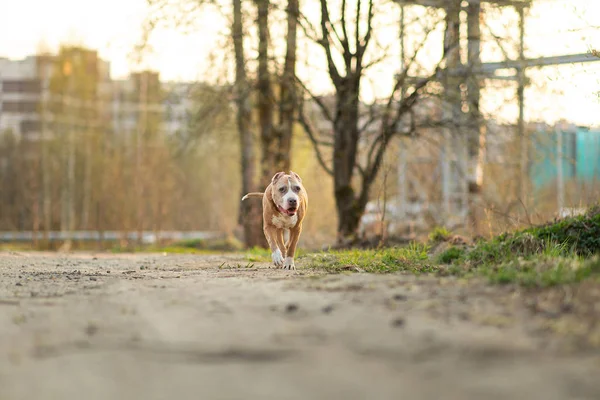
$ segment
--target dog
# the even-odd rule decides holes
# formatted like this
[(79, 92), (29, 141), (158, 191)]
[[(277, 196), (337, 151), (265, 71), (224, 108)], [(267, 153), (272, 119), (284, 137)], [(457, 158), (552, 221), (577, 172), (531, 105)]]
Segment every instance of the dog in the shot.
[[(262, 198), (263, 216), (263, 230), (272, 254), (272, 261), (275, 266), (290, 270), (295, 270), (294, 256), (296, 248), (302, 229), (302, 225), (308, 206), (308, 197), (299, 175), (290, 170), (291, 173), (277, 172), (263, 193), (257, 192), (249, 193), (242, 197), (242, 201), (251, 198)], [(284, 245), (284, 234), (285, 230), (289, 231), (289, 240)]]

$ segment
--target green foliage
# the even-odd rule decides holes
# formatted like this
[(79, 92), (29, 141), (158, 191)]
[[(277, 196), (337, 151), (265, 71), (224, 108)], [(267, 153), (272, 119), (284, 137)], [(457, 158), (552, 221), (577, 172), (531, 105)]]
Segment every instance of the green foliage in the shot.
[(505, 262), (516, 257), (530, 257), (536, 255), (543, 255), (553, 257), (570, 256), (580, 256), (589, 257), (600, 252), (600, 208), (594, 206), (585, 215), (567, 218), (544, 225), (509, 234), (505, 233), (487, 241), (480, 242), (467, 253), (465, 259), (475, 266)]
[(465, 249), (463, 248), (453, 246), (440, 253), (437, 258), (437, 262), (443, 264), (450, 264), (457, 260), (463, 259), (465, 253)]
[(248, 261), (255, 262), (265, 262), (270, 261), (271, 257), (271, 253), (269, 249), (267, 249), (259, 247), (254, 247), (246, 250), (246, 258)]
[(113, 247), (109, 250), (114, 253), (131, 252), (155, 252), (177, 254), (218, 254), (224, 252), (238, 251), (242, 249), (242, 244), (234, 238), (226, 238), (224, 239), (217, 239), (205, 240), (195, 239), (185, 240), (164, 245), (138, 245), (122, 247), (118, 246)]
[[(583, 216), (568, 218), (544, 225), (512, 233), (506, 233), (489, 240), (483, 240), (470, 247), (451, 246), (436, 256), (430, 261), (427, 254), (429, 248), (425, 245), (412, 244), (408, 247), (376, 250), (350, 250), (315, 254), (307, 266), (323, 269), (329, 272), (352, 271), (383, 273), (403, 271), (410, 271), (415, 273), (430, 272), (460, 276), (485, 276), (491, 283), (502, 284), (510, 283), (525, 286), (545, 287), (579, 282), (585, 279), (596, 277), (600, 274), (600, 255), (595, 256), (600, 250), (600, 209), (594, 206)], [(449, 240), (450, 233), (442, 228), (436, 228), (429, 237), (431, 244)], [(452, 264), (444, 268), (443, 264)]]
[(552, 241), (556, 243), (563, 243), (579, 255), (586, 256), (590, 256), (600, 252), (600, 206), (597, 205), (592, 207), (583, 215), (560, 220), (538, 227), (531, 228), (523, 232), (530, 234), (539, 239), (543, 239)]
[(306, 257), (310, 259), (306, 265), (311, 268), (323, 269), (329, 272), (338, 273), (344, 271), (356, 271), (376, 273), (384, 273), (404, 271), (416, 273), (430, 272), (434, 272), (438, 269), (430, 264), (428, 258), (428, 245), (414, 243), (406, 247), (400, 247), (372, 250), (360, 250), (356, 249), (326, 252), (314, 254)]
[(446, 241), (450, 238), (451, 234), (446, 228), (442, 227), (437, 227), (433, 229), (433, 230), (429, 235), (429, 241), (433, 243), (437, 243)]
[(176, 242), (169, 247), (184, 248), (202, 250), (225, 251), (234, 251), (241, 250), (243, 244), (236, 239), (228, 237), (229, 238), (221, 239), (206, 240), (198, 239), (193, 239)]

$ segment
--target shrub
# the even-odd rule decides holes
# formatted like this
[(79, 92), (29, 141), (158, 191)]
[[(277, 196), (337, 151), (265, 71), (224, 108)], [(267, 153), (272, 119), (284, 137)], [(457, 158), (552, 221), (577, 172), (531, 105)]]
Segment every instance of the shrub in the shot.
[(450, 264), (454, 262), (463, 258), (465, 254), (465, 249), (458, 247), (450, 247), (438, 255), (437, 260), (439, 263), (446, 264)]

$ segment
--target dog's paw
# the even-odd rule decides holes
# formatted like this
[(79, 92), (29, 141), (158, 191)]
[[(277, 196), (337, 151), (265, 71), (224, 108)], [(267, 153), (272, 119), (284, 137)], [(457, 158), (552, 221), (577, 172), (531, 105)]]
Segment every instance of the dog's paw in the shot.
[(292, 270), (296, 270), (294, 259), (291, 257), (286, 257), (284, 262), (283, 265), (283, 269)]
[(282, 254), (280, 250), (278, 249), (272, 253), (272, 260), (273, 264), (277, 267), (281, 267), (284, 263), (284, 259)]

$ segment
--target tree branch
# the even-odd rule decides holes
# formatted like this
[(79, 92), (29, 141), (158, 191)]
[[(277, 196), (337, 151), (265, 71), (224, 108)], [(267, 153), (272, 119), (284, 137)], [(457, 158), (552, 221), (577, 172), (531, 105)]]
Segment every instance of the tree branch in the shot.
[(360, 55), (363, 50), (362, 48), (361, 50), (360, 37), (360, 30), (359, 28), (360, 24), (360, 20), (361, 4), (362, 4), (361, 0), (357, 0), (356, 10), (355, 31), (355, 37), (356, 53), (357, 57)]
[(343, 40), (341, 43), (343, 48), (343, 52), (342, 52), (347, 72), (349, 72), (351, 67), (352, 53), (350, 49), (349, 41), (346, 24), (346, 0), (342, 0), (341, 7), (341, 24), (342, 28)]
[[(373, 179), (379, 170), (382, 159), (390, 139), (398, 133), (398, 124), (404, 114), (412, 109), (419, 97), (419, 91), (437, 76), (437, 68), (436, 72), (429, 77), (421, 80), (415, 85), (410, 95), (399, 102), (397, 107), (396, 114), (391, 123), (389, 122), (391, 109), (391, 101), (386, 106), (386, 110), (384, 114), (381, 128), (381, 132), (372, 144), (368, 152), (366, 174), (367, 178)], [(412, 122), (410, 134), (415, 128), (414, 121)], [(372, 157), (375, 153), (375, 158)]]
[(367, 128), (381, 117), (380, 113), (376, 112), (377, 105), (376, 104), (372, 104), (369, 108), (369, 119), (360, 127), (359, 128), (359, 132), (361, 132), (361, 134), (367, 130)]
[(362, 66), (362, 70), (364, 71), (378, 64), (384, 60), (390, 57), (388, 50), (390, 46), (386, 46), (383, 51), (383, 55), (374, 59), (367, 63)]
[(357, 162), (355, 165), (360, 174), (363, 179), (365, 178), (365, 169)]
[(329, 111), (327, 107), (320, 98), (313, 94), (304, 84), (300, 79), (296, 76), (297, 81), (302, 87), (305, 92), (308, 93), (312, 100), (318, 105), (326, 119), (333, 124), (334, 120)]
[(324, 159), (320, 149), (318, 140), (316, 138), (316, 129), (312, 125), (310, 121), (306, 116), (304, 112), (304, 104), (302, 103), (299, 107), (298, 114), (298, 118), (300, 123), (303, 127), (313, 146), (318, 161), (322, 168), (331, 176), (333, 176), (333, 171), (327, 164)]
[(320, 0), (321, 6), (321, 22), (322, 38), (318, 43), (324, 48), (326, 55), (328, 65), (329, 73), (334, 85), (337, 87), (339, 86), (341, 77), (333, 59), (330, 43), (330, 34), (328, 28), (328, 24), (331, 25), (326, 0)]
[[(306, 16), (301, 12), (299, 12), (299, 24), (307, 38), (308, 38), (317, 43), (321, 40), (317, 38), (318, 33), (316, 28)], [(308, 31), (309, 27), (312, 32)]]
[(374, 13), (373, 12), (373, 0), (369, 0), (368, 18), (367, 27), (367, 31), (363, 40), (364, 44), (362, 45), (364, 49), (365, 48), (367, 47), (372, 35), (372, 22)]
[(438, 72), (439, 66), (434, 73), (428, 77), (422, 79), (414, 86), (412, 91), (409, 96), (400, 101), (397, 108), (396, 114), (392, 123), (389, 127), (385, 126), (382, 126), (382, 129), (388, 129), (388, 134), (393, 135), (397, 132), (398, 124), (404, 113), (410, 110), (414, 105), (418, 99), (419, 91), (436, 78)]

